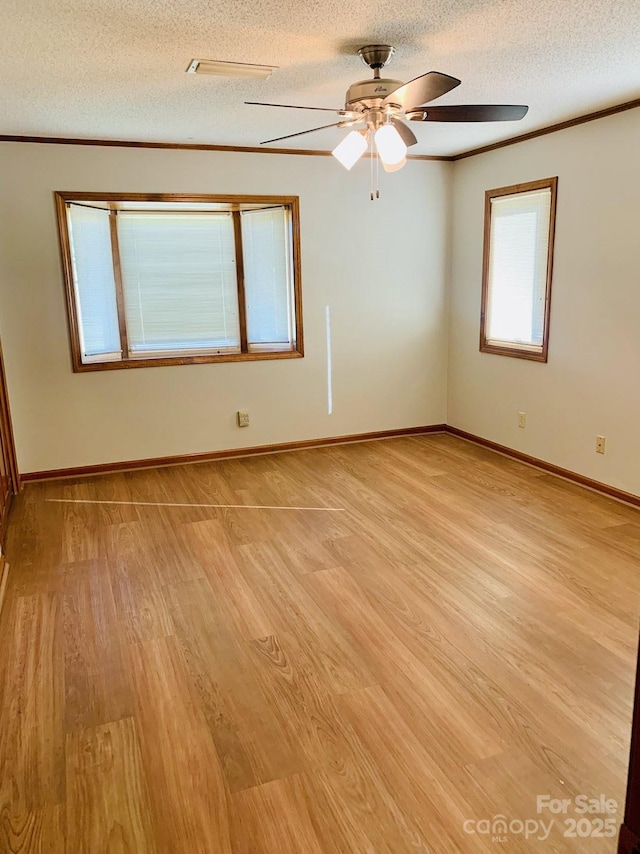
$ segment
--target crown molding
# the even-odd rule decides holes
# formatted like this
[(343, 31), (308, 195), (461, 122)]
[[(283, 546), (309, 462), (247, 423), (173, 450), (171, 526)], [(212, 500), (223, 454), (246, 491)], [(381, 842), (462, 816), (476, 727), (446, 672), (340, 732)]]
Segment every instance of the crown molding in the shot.
[[(0, 142), (8, 142), (92, 146), (204, 151), (302, 156), (331, 156), (331, 151), (277, 148), (266, 148), (255, 146), (240, 146), (191, 143), (181, 143), (123, 140), (77, 138), (0, 134)], [(585, 114), (522, 134), (452, 155), (426, 155), (422, 154), (408, 155), (407, 160), (420, 161), (454, 162), (516, 144), (640, 107), (640, 98), (632, 100), (603, 109)], [(372, 156), (368, 152), (364, 157)]]
[[(305, 156), (316, 156), (331, 157), (331, 150), (313, 150), (278, 148), (267, 148), (255, 146), (240, 146), (192, 143), (181, 143), (123, 140), (77, 138), (13, 135), (1, 134), (0, 142), (8, 142), (87, 146), (118, 147), (154, 149), (205, 151), (258, 154)], [(407, 160), (451, 162), (454, 156), (416, 155), (407, 155)], [(363, 157), (371, 157), (368, 152)]]
[(640, 107), (640, 98), (639, 98), (600, 110), (581, 115), (565, 121), (546, 126), (530, 132), (522, 134), (480, 147), (472, 149), (453, 155), (449, 159), (455, 162), (470, 157), (478, 155), (559, 131)]

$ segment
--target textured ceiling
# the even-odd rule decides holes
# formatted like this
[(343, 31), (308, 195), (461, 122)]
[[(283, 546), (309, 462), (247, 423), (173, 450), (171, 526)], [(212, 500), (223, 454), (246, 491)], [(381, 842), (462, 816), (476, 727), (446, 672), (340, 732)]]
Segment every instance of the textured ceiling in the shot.
[[(413, 125), (421, 141), (411, 153), (452, 154), (640, 96), (640, 0), (400, 0), (396, 3), (354, 0), (94, 0), (2, 0), (0, 134), (38, 135), (246, 145), (330, 122), (330, 114), (245, 106), (244, 99), (341, 108), (349, 84), (370, 74), (355, 53), (360, 45), (379, 42), (394, 44), (398, 52), (385, 74), (405, 81), (432, 69), (459, 77), (463, 84), (436, 103), (529, 103), (529, 116), (517, 123), (466, 125)], [(274, 65), (280, 67), (267, 81), (239, 80), (185, 74), (185, 68), (193, 57)], [(332, 129), (295, 139), (287, 143), (295, 148), (331, 149), (345, 132)]]

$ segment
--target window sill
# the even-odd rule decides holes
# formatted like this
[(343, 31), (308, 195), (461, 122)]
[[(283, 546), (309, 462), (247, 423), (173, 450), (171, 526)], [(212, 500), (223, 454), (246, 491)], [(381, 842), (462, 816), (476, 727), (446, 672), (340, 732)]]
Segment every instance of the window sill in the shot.
[(188, 356), (168, 357), (136, 358), (124, 360), (86, 363), (74, 362), (73, 367), (74, 373), (117, 370), (135, 368), (164, 367), (193, 364), (206, 364), (222, 362), (242, 362), (302, 358), (304, 354), (302, 347), (292, 351), (269, 351), (241, 353), (207, 354)]
[(544, 348), (540, 350), (530, 348), (525, 345), (521, 346), (516, 345), (500, 344), (487, 341), (483, 341), (480, 345), (480, 352), (546, 363), (548, 360), (547, 350)]

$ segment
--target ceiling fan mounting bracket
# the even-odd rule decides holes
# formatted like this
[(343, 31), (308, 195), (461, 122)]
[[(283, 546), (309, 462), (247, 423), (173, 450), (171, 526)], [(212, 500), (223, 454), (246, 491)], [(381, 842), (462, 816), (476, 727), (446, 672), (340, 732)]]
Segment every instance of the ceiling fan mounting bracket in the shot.
[(366, 65), (375, 71), (380, 69), (390, 62), (395, 52), (395, 48), (389, 45), (379, 44), (362, 46), (358, 51), (358, 54), (364, 63)]

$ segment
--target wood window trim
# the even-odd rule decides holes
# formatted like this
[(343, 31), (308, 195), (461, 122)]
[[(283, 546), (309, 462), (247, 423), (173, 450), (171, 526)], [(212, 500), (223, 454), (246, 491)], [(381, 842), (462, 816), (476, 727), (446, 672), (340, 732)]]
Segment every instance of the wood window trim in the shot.
[(125, 316), (125, 302), (121, 268), (118, 231), (117, 220), (118, 211), (112, 210), (109, 213), (109, 220), (113, 267), (119, 332), (122, 351), (128, 358), (129, 352), (128, 337)]
[[(161, 194), (61, 191), (54, 192), (71, 351), (72, 370), (77, 373), (137, 368), (232, 362), (263, 361), (302, 358), (304, 354), (300, 235), (300, 208), (298, 196), (266, 196), (215, 194)], [(246, 305), (244, 298), (244, 264), (242, 256), (242, 244), (236, 241), (236, 266), (240, 322), (241, 352), (235, 353), (162, 356), (155, 358), (128, 358), (128, 345), (124, 315), (124, 303), (116, 222), (117, 202), (200, 203), (223, 203), (232, 212), (235, 238), (240, 230), (240, 211), (242, 205), (286, 206), (291, 212), (292, 246), (293, 297), (296, 336), (294, 350), (249, 351), (247, 340)], [(74, 202), (97, 201), (106, 202), (111, 213), (109, 218), (119, 327), (123, 360), (83, 363), (80, 343), (80, 331), (73, 274), (70, 236), (67, 215), (67, 205)]]
[[(549, 178), (485, 191), (483, 257), (480, 328), (480, 352), (546, 363), (548, 358), (550, 319), (555, 234), (558, 176)], [(541, 350), (531, 350), (525, 345), (498, 344), (489, 340), (486, 333), (487, 304), (489, 293), (489, 279), (491, 224), (491, 199), (548, 188), (551, 193), (550, 214), (543, 328), (543, 340)]]
[(242, 353), (248, 353), (247, 315), (246, 310), (245, 281), (243, 244), (241, 214), (239, 210), (234, 210), (232, 213), (234, 234), (234, 241), (236, 257), (236, 275), (238, 298), (240, 342)]

